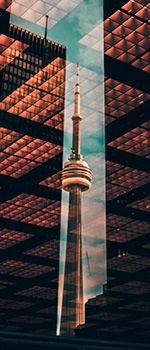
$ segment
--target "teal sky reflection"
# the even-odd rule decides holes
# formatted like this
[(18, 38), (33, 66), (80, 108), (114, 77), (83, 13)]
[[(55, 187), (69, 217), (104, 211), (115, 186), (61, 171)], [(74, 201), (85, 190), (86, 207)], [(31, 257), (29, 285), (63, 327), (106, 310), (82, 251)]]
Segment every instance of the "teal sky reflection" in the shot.
[[(67, 4), (69, 9), (69, 1), (50, 0), (43, 0), (53, 8), (49, 10), (49, 28), (47, 34), (48, 39), (58, 42), (66, 46), (67, 50), (66, 73), (65, 125), (64, 142), (64, 162), (69, 157), (72, 140), (72, 122), (71, 118), (73, 111), (73, 99), (75, 76), (75, 64), (79, 61), (80, 69), (81, 99), (81, 115), (83, 119), (81, 125), (81, 152), (92, 169), (94, 175), (92, 189), (83, 195), (83, 250), (84, 272), (84, 285), (85, 301), (92, 297), (102, 293), (102, 286), (106, 281), (106, 245), (105, 210), (105, 163), (104, 112), (104, 64), (103, 37), (103, 0), (73, 0), (71, 3), (75, 6), (69, 10), (63, 8), (63, 1)], [(60, 260), (60, 277), (59, 298), (58, 321), (58, 335), (59, 333), (62, 296), (66, 238), (67, 226), (68, 202), (68, 194), (63, 191), (62, 200), (62, 210)], [(40, 35), (44, 35), (44, 24), (45, 22), (44, 17), (47, 13), (42, 10), (40, 19), (36, 20), (29, 16), (27, 21), (25, 14), (17, 16), (11, 13), (11, 22)], [(86, 256), (87, 252), (90, 260), (90, 276), (89, 274)], [(55, 13), (64, 17), (57, 20), (53, 17)], [(37, 13), (40, 14), (39, 10), (37, 7)], [(38, 25), (39, 21), (42, 25)]]

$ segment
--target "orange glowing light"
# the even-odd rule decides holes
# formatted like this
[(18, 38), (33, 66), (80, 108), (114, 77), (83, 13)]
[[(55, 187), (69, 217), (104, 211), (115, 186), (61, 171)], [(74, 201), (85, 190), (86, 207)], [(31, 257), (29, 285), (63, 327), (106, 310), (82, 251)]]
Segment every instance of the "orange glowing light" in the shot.
[[(55, 86), (62, 84), (64, 81), (64, 61), (60, 57), (58, 60), (56, 59), (41, 71), (36, 74), (20, 87), (18, 88), (2, 101), (1, 105), (2, 109), (6, 110), (11, 113), (18, 114), (25, 118), (37, 120), (36, 114), (38, 116), (50, 117), (49, 111), (54, 112), (58, 104), (58, 107), (61, 102), (63, 106), (63, 100), (59, 100), (60, 88)], [(57, 66), (55, 70), (57, 72), (53, 76), (54, 70), (54, 62), (59, 64), (59, 69)], [(61, 88), (61, 94), (64, 98), (64, 85), (62, 90)], [(49, 95), (49, 91), (56, 95)], [(51, 104), (55, 102), (55, 106)], [(46, 81), (43, 83), (44, 79)], [(43, 121), (39, 119), (40, 122)]]

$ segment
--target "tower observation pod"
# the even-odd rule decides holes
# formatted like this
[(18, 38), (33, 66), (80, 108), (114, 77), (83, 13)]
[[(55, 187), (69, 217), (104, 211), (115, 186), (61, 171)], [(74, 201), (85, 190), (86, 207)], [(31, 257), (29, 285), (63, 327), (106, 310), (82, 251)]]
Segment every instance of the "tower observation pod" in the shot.
[(75, 328), (85, 322), (84, 300), (83, 293), (83, 277), (82, 254), (82, 238), (81, 205), (82, 193), (91, 187), (92, 175), (92, 171), (88, 165), (84, 160), (80, 152), (80, 123), (82, 119), (80, 115), (80, 96), (79, 73), (79, 66), (77, 63), (76, 74), (76, 79), (74, 99), (74, 113), (72, 117), (73, 124), (72, 147), (72, 151), (69, 159), (65, 164), (62, 173), (62, 186), (64, 190), (69, 192), (69, 201), (68, 222), (67, 235), (66, 252), (65, 267), (64, 282), (63, 297), (60, 335), (74, 335)]

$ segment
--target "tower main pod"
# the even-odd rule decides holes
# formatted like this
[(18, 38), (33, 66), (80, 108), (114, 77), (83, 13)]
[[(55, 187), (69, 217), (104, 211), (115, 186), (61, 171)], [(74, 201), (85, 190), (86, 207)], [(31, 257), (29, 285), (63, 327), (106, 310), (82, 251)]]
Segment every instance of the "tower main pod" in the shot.
[(84, 323), (84, 309), (83, 286), (82, 248), (82, 234), (81, 211), (81, 202), (82, 192), (88, 190), (91, 186), (92, 172), (87, 163), (83, 159), (80, 152), (80, 123), (82, 119), (80, 115), (80, 96), (79, 73), (79, 67), (77, 64), (76, 73), (76, 78), (74, 102), (74, 113), (72, 117), (73, 125), (72, 150), (69, 160), (65, 164), (62, 173), (62, 186), (64, 190), (69, 192), (69, 202), (68, 223), (67, 236), (66, 255), (65, 266), (64, 285), (63, 296), (62, 313), (60, 335), (73, 335), (76, 327)]

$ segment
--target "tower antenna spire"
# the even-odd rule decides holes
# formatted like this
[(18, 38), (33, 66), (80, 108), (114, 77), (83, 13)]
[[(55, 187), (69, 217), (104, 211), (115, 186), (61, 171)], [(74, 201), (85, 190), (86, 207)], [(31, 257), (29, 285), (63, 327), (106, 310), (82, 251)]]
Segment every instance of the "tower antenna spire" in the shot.
[(76, 81), (75, 85), (74, 100), (74, 117), (76, 116), (81, 118), (80, 115), (80, 89), (79, 74), (79, 63), (77, 63), (76, 68)]
[(81, 158), (80, 149), (80, 122), (82, 119), (80, 113), (80, 92), (79, 73), (79, 65), (77, 62), (76, 69), (76, 78), (74, 96), (74, 113), (72, 117), (73, 123), (73, 132), (72, 145), (72, 149), (74, 153), (75, 157), (76, 160)]

